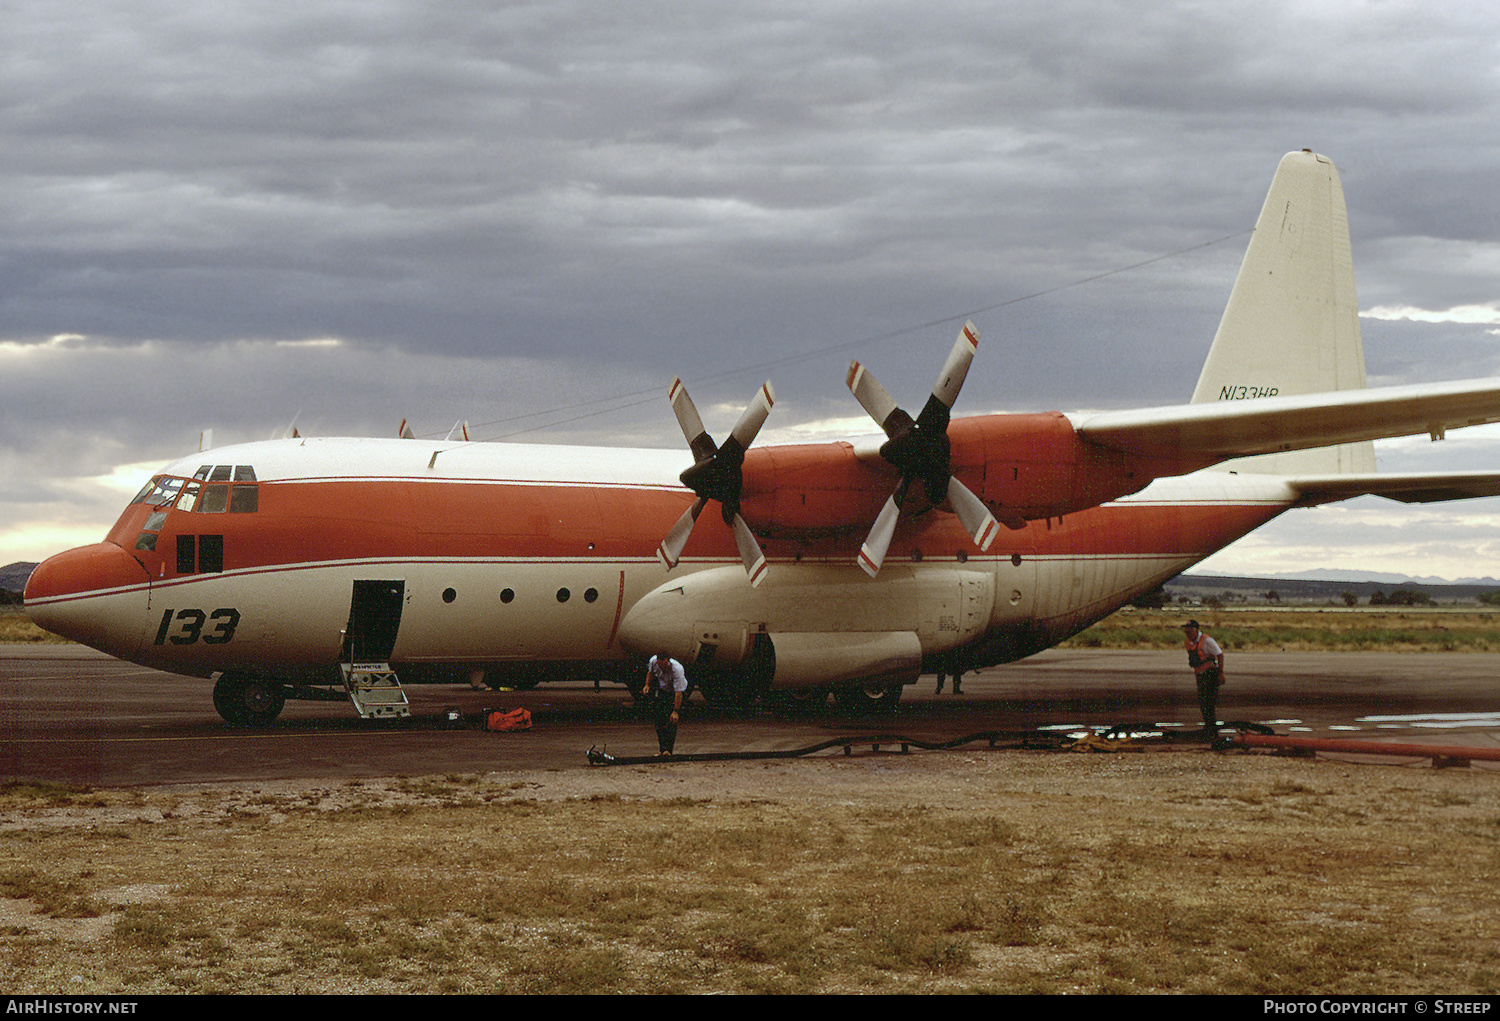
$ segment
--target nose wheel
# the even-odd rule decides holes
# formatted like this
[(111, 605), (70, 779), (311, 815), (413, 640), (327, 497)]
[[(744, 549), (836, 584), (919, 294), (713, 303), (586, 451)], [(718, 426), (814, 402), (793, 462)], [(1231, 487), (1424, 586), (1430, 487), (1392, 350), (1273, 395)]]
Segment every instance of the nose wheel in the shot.
[(281, 686), (272, 682), (225, 673), (216, 682), (213, 694), (214, 706), (222, 718), (232, 727), (253, 728), (270, 726), (284, 708), (285, 695)]

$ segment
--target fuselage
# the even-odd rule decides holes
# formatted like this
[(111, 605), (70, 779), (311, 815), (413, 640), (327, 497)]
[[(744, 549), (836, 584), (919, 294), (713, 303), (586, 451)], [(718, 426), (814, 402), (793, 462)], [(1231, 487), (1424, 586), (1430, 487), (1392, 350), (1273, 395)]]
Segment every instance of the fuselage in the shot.
[[(977, 551), (953, 515), (937, 508), (902, 521), (880, 577), (868, 578), (853, 566), (861, 535), (852, 527), (758, 528), (771, 570), (764, 587), (748, 588), (730, 529), (706, 512), (679, 565), (669, 572), (655, 557), (656, 545), (693, 498), (675, 478), (684, 458), (676, 451), (358, 439), (292, 439), (224, 447), (172, 462), (130, 504), (102, 543), (54, 556), (35, 570), (25, 593), (28, 611), (41, 626), (131, 661), (193, 676), (223, 672), (287, 678), (321, 677), (349, 658), (386, 659), (414, 675), (529, 670), (547, 676), (621, 667), (664, 646), (691, 663), (711, 645), (720, 665), (748, 657), (757, 635), (769, 635), (782, 652), (775, 686), (802, 686), (869, 675), (906, 676), (936, 662), (975, 667), (1021, 658), (1060, 641), (1283, 511), (1295, 497), (1276, 478), (1207, 471), (1156, 482), (1137, 494), (1003, 530), (987, 553)], [(877, 501), (890, 476), (852, 466), (842, 477), (852, 505)], [(767, 448), (783, 462), (807, 457), (806, 448)], [(797, 491), (784, 485), (775, 497), (791, 505)]]

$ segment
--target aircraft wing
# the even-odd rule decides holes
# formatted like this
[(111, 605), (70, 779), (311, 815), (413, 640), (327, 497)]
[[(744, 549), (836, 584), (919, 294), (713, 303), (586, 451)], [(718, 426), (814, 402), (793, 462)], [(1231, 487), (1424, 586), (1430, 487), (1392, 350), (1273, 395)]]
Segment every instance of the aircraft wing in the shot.
[(1500, 496), (1500, 472), (1383, 474), (1350, 474), (1319, 476), (1296, 476), (1285, 479), (1301, 496), (1303, 504), (1325, 503), (1365, 495), (1376, 495), (1407, 503), (1423, 503), (1496, 496)]
[(1500, 378), (1484, 379), (1209, 402), (1159, 408), (1099, 413), (1074, 423), (1077, 433), (1088, 441), (1112, 449), (1206, 466), (1230, 458), (1424, 433), (1441, 439), (1447, 429), (1500, 421)]

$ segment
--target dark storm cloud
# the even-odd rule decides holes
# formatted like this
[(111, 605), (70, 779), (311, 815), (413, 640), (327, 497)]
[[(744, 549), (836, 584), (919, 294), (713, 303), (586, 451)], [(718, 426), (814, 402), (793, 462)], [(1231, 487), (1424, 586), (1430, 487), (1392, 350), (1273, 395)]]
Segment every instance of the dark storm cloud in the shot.
[[(768, 374), (777, 383), (779, 424), (854, 411), (842, 381), (849, 357), (867, 360), (904, 404), (922, 400), (961, 318), (977, 308), (985, 341), (959, 410), (1113, 407), (1181, 401), (1191, 389), (1247, 238), (1200, 246), (1251, 227), (1280, 154), (1306, 145), (1331, 155), (1344, 171), (1362, 302), (1436, 310), (1495, 301), (1498, 14), (1409, 3), (865, 4), (313, 2), (290, 4), (56, 1), (10, 4), (0, 16), (7, 47), (0, 74), (0, 399), (6, 472), (50, 478), (60, 450), (85, 449), (70, 472), (83, 475), (124, 451), (163, 461), (206, 425), (226, 439), (258, 438), (292, 415), (324, 432), (385, 432), (404, 415), (441, 434), (458, 418), (495, 423), (479, 434), (678, 443), (665, 402), (640, 405), (634, 396), (680, 373), (725, 416)], [(1467, 375), (1476, 327), (1405, 322), (1368, 330), (1371, 373), (1387, 380)], [(1452, 373), (1412, 359), (1413, 329), (1426, 350), (1453, 352)], [(1064, 286), (1180, 250), (1185, 254), (1082, 286)], [(338, 347), (275, 347), (325, 337)], [(577, 413), (517, 417), (580, 404)]]

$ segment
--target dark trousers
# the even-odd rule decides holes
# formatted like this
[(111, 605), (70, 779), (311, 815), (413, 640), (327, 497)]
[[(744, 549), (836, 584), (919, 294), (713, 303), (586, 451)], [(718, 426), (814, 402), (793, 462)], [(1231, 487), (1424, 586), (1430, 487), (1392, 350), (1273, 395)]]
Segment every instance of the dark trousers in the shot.
[(1218, 692), (1224, 678), (1220, 670), (1214, 668), (1196, 676), (1198, 697), (1206, 731), (1216, 733), (1218, 728), (1217, 713)]
[(678, 723), (671, 720), (672, 708), (672, 699), (663, 700), (659, 698), (653, 706), (653, 720), (655, 727), (660, 751), (673, 752), (678, 728)]

